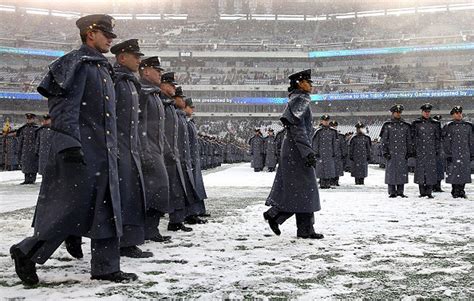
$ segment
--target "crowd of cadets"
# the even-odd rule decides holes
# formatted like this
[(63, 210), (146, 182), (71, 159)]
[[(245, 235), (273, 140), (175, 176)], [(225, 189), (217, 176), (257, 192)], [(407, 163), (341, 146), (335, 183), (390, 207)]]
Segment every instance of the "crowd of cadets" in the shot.
[[(355, 126), (355, 133), (341, 134), (337, 129), (338, 125), (337, 121), (330, 121), (330, 115), (322, 115), (318, 127), (313, 129), (312, 140), (312, 145), (316, 158), (316, 175), (319, 180), (320, 189), (326, 189), (339, 185), (339, 178), (347, 170), (355, 180), (355, 185), (364, 185), (364, 179), (368, 177), (368, 164), (377, 164), (386, 169), (385, 182), (388, 186), (389, 197), (407, 197), (404, 193), (404, 184), (408, 183), (408, 175), (410, 171), (415, 173), (414, 182), (419, 185), (420, 197), (434, 198), (432, 192), (442, 192), (441, 183), (447, 173), (446, 182), (452, 184), (452, 189), (451, 193), (454, 198), (466, 198), (465, 183), (471, 183), (471, 168), (470, 162), (474, 157), (474, 137), (472, 124), (463, 120), (462, 107), (456, 106), (450, 112), (453, 120), (441, 128), (440, 115), (431, 117), (432, 105), (427, 103), (420, 107), (422, 116), (409, 124), (402, 119), (403, 105), (395, 105), (390, 108), (393, 117), (383, 125), (379, 139), (372, 140), (367, 134), (367, 127), (359, 121)], [(252, 166), (256, 172), (262, 171), (266, 165), (269, 172), (274, 171), (278, 161), (284, 129), (274, 137), (273, 130), (269, 128), (267, 137), (263, 137), (260, 129), (256, 129), (255, 134), (249, 141), (252, 158)]]
[[(46, 114), (41, 117), (41, 126), (37, 124), (38, 116), (32, 113), (25, 114), (26, 120), (26, 124), (17, 129), (12, 129), (9, 121), (5, 122), (0, 139), (0, 170), (10, 171), (21, 169), (25, 175), (25, 179), (20, 185), (31, 184), (35, 184), (37, 174), (43, 175), (45, 168), (51, 144), (51, 119), (49, 114)], [(243, 162), (248, 160), (247, 152), (249, 148), (239, 143), (226, 141), (199, 131), (198, 135), (201, 169), (204, 170), (217, 167), (224, 163), (229, 164)], [(21, 160), (24, 155), (26, 160)]]
[[(34, 234), (9, 248), (17, 275), (27, 285), (38, 284), (36, 264), (43, 264), (64, 241), (68, 253), (76, 258), (82, 258), (82, 236), (91, 238), (91, 279), (119, 282), (138, 279), (135, 273), (125, 273), (120, 270), (120, 257), (145, 258), (154, 256), (153, 252), (143, 251), (138, 247), (146, 241), (165, 242), (172, 237), (160, 235), (159, 222), (166, 213), (169, 217), (168, 231), (193, 231), (187, 225), (204, 224), (208, 215), (204, 201), (207, 197), (201, 170), (219, 166), (224, 162), (233, 163), (243, 161), (247, 150), (240, 145), (227, 143), (198, 132), (192, 118), (194, 106), (191, 98), (187, 98), (175, 79), (174, 72), (164, 72), (158, 57), (143, 58), (137, 39), (130, 39), (110, 47), (114, 38), (114, 20), (110, 15), (87, 15), (76, 21), (84, 45), (51, 63), (47, 74), (38, 87), (38, 92), (48, 99), (48, 108), (51, 122), (39, 128), (34, 124), (34, 114), (27, 114), (27, 124), (17, 131), (19, 163), (25, 175), (25, 185), (34, 183), (38, 170), (43, 176), (33, 221)], [(113, 67), (104, 55), (110, 50), (115, 56), (116, 61)], [(40, 155), (44, 149), (45, 159)], [(43, 147), (43, 140), (48, 141)]]

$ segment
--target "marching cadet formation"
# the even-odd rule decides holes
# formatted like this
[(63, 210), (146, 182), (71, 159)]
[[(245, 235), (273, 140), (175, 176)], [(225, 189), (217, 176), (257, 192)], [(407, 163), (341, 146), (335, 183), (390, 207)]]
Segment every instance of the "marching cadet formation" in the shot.
[[(76, 21), (83, 45), (53, 62), (37, 91), (48, 99), (49, 114), (44, 116), (43, 126), (39, 127), (35, 124), (35, 114), (26, 114), (27, 123), (16, 131), (19, 163), (25, 176), (24, 184), (34, 184), (38, 171), (43, 177), (33, 222), (34, 234), (11, 247), (10, 252), (18, 276), (27, 286), (39, 283), (35, 265), (45, 263), (64, 241), (67, 251), (75, 258), (83, 258), (81, 243), (83, 236), (91, 238), (91, 279), (119, 282), (137, 280), (137, 274), (121, 272), (120, 257), (145, 258), (154, 256), (152, 252), (145, 252), (138, 247), (146, 241), (167, 242), (171, 237), (161, 235), (158, 228), (162, 217), (169, 214), (168, 231), (193, 231), (184, 224), (205, 224), (209, 215), (204, 202), (207, 197), (202, 175), (202, 169), (218, 167), (223, 163), (235, 163), (244, 161), (246, 149), (234, 143), (226, 143), (198, 131), (192, 118), (194, 109), (192, 99), (185, 96), (175, 80), (173, 72), (164, 72), (158, 57), (143, 58), (137, 39), (126, 40), (111, 47), (114, 37), (114, 20), (111, 16), (98, 14), (83, 17)], [(104, 55), (110, 50), (114, 54), (116, 63), (112, 66)]]
[[(176, 81), (174, 72), (164, 72), (158, 57), (143, 58), (137, 39), (126, 40), (111, 47), (114, 37), (114, 18), (101, 14), (82, 17), (76, 22), (83, 45), (53, 62), (37, 91), (48, 99), (49, 114), (45, 115), (42, 127), (37, 127), (34, 114), (26, 114), (27, 123), (16, 131), (18, 145), (11, 142), (2, 149), (16, 148), (25, 181), (21, 184), (34, 184), (38, 171), (43, 177), (33, 222), (34, 234), (13, 245), (9, 250), (18, 276), (27, 286), (39, 283), (35, 264), (44, 264), (64, 241), (68, 252), (75, 258), (83, 258), (81, 245), (83, 236), (91, 238), (91, 279), (119, 282), (137, 280), (137, 274), (120, 271), (120, 257), (145, 258), (155, 256), (152, 252), (142, 251), (139, 246), (147, 241), (164, 242), (172, 238), (160, 234), (159, 227), (163, 215), (169, 215), (168, 231), (193, 231), (188, 225), (206, 224), (208, 215), (205, 204), (207, 196), (203, 181), (202, 170), (245, 160), (246, 148), (234, 143), (227, 143), (199, 132), (192, 118), (194, 107), (192, 99), (187, 97)], [(276, 171), (274, 183), (266, 202), (270, 208), (263, 215), (274, 234), (281, 235), (279, 226), (292, 216), (296, 216), (297, 236), (306, 239), (321, 239), (325, 237), (314, 229), (314, 213), (321, 209), (318, 188), (327, 189), (339, 185), (339, 180), (348, 164), (356, 185), (364, 185), (374, 147), (363, 123), (357, 122), (355, 135), (344, 135), (337, 130), (338, 124), (327, 115), (321, 116), (319, 126), (314, 129), (309, 94), (312, 90), (311, 69), (290, 75), (289, 100), (280, 120), (285, 128), (276, 134), (269, 128), (265, 138), (259, 128), (249, 142), (254, 172), (261, 172), (266, 165), (269, 172)], [(471, 182), (470, 161), (474, 160), (474, 142), (473, 125), (463, 120), (462, 107), (456, 106), (451, 110), (452, 120), (441, 129), (439, 119), (431, 118), (431, 104), (421, 106), (422, 116), (411, 124), (402, 119), (403, 106), (397, 104), (391, 108), (392, 118), (383, 125), (377, 150), (381, 151), (386, 169), (385, 181), (391, 198), (404, 197), (404, 184), (408, 183), (408, 158), (415, 158), (415, 182), (419, 185), (420, 197), (433, 198), (432, 191), (440, 191), (445, 167), (454, 198), (466, 198), (465, 184)], [(111, 65), (103, 54), (110, 51), (115, 55), (115, 65)]]

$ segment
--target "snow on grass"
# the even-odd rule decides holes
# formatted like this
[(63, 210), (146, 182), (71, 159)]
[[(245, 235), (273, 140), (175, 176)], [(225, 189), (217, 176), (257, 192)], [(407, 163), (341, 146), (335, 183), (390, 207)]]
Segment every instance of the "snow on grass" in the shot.
[[(274, 173), (254, 173), (248, 164), (237, 164), (206, 172), (204, 179), (209, 194), (208, 209), (213, 215), (208, 224), (193, 226), (194, 231), (189, 233), (172, 233), (173, 239), (168, 243), (146, 243), (142, 248), (154, 252), (154, 257), (141, 260), (122, 258), (123, 271), (139, 273), (139, 281), (127, 284), (119, 284), (89, 280), (90, 251), (87, 238), (84, 245), (85, 259), (75, 260), (61, 247), (46, 264), (37, 266), (41, 283), (35, 288), (25, 288), (15, 275), (13, 263), (8, 254), (9, 246), (31, 233), (30, 226), (33, 208), (26, 206), (9, 206), (22, 209), (1, 211), (0, 216), (0, 295), (6, 298), (49, 299), (96, 299), (117, 300), (133, 298), (197, 298), (201, 299), (290, 298), (309, 299), (326, 298), (474, 298), (472, 269), (474, 258), (472, 216), (474, 201), (451, 198), (448, 192), (437, 194), (433, 200), (418, 198), (417, 185), (409, 184), (406, 189), (407, 199), (391, 199), (387, 197), (383, 171), (375, 167), (370, 168), (366, 186), (355, 186), (348, 174), (342, 178), (340, 188), (320, 191), (322, 210), (315, 215), (315, 229), (325, 235), (325, 239), (316, 241), (297, 239), (294, 217), (281, 226), (282, 236), (274, 236), (263, 219), (264, 203), (273, 182)], [(27, 198), (32, 192), (31, 188), (17, 185), (10, 180), (1, 178), (0, 187), (10, 187), (16, 199)], [(165, 229), (167, 222), (162, 221), (162, 233), (169, 234)], [(472, 186), (468, 184), (467, 193), (474, 194)], [(6, 193), (2, 192), (2, 209)], [(449, 191), (449, 186), (444, 184), (444, 190)]]

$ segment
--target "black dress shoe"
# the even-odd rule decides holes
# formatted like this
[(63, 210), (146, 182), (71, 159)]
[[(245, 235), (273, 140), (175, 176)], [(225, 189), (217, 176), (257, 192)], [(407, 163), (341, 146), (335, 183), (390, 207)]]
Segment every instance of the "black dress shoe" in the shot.
[(13, 245), (10, 249), (10, 254), (15, 263), (15, 269), (16, 273), (23, 283), (27, 285), (34, 285), (38, 284), (39, 280), (36, 271), (35, 262), (31, 261), (17, 246), (18, 245)]
[(186, 217), (184, 222), (191, 225), (197, 224), (197, 222), (194, 218), (194, 216), (190, 216)]
[(311, 233), (309, 234), (297, 234), (297, 237), (305, 239), (323, 239), (324, 237), (324, 235), (323, 234), (315, 233)]
[(91, 276), (92, 281), (93, 280), (102, 280), (120, 283), (125, 282), (129, 282), (134, 281), (138, 279), (137, 275), (133, 273), (125, 273), (121, 271), (120, 271), (112, 273), (103, 275), (99, 275)]
[(190, 216), (185, 219), (185, 223), (190, 224), (204, 224), (208, 222), (208, 221), (197, 216)]
[(277, 236), (281, 235), (281, 231), (280, 231), (278, 223), (271, 217), (270, 216), (267, 212), (264, 212), (263, 215), (264, 219), (268, 222), (271, 229)]
[(124, 257), (137, 258), (148, 258), (153, 257), (153, 253), (151, 252), (143, 251), (139, 248), (136, 246), (131, 246), (129, 247), (121, 247), (120, 250), (120, 256)]
[(395, 198), (398, 196), (394, 194), (390, 194), (389, 197), (390, 198)]
[(426, 195), (428, 199), (432, 199), (435, 197), (431, 194), (427, 194), (429, 195)]
[(211, 214), (207, 213), (204, 213), (197, 216), (201, 217), (211, 217)]
[(207, 220), (199, 218), (198, 216), (189, 216), (185, 218), (185, 223), (190, 224), (204, 224), (208, 222)]
[(66, 238), (65, 243), (66, 249), (71, 256), (77, 259), (82, 259), (83, 257), (82, 247), (81, 246), (82, 242), (82, 238), (77, 236), (70, 236)]
[(149, 240), (156, 242), (164, 242), (169, 241), (171, 240), (171, 236), (163, 236), (160, 234), (156, 235), (156, 236), (149, 238), (146, 239)]
[(193, 231), (193, 229), (189, 227), (187, 227), (182, 223), (169, 223), (168, 226), (168, 230), (171, 231), (178, 231), (180, 230), (185, 232), (189, 232)]
[(399, 194), (398, 196), (400, 196), (402, 198), (407, 198), (409, 197), (403, 194)]

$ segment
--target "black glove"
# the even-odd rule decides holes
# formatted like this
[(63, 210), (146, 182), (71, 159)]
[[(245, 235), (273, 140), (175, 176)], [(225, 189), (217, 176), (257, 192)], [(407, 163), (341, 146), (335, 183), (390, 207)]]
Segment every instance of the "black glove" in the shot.
[(305, 166), (310, 167), (316, 167), (316, 156), (312, 153), (311, 153), (306, 157)]
[(446, 159), (447, 163), (452, 163), (453, 159), (452, 161), (452, 157), (447, 157)]
[(354, 157), (352, 156), (351, 155), (349, 159), (352, 161), (354, 161)]
[(84, 160), (84, 154), (80, 147), (74, 147), (73, 148), (69, 148), (64, 150), (59, 153), (63, 155), (63, 158), (64, 162), (71, 163), (80, 163), (84, 165), (86, 165), (85, 161)]
[(383, 157), (387, 160), (390, 160), (391, 159), (391, 155), (389, 153), (385, 153), (384, 155), (383, 153)]

